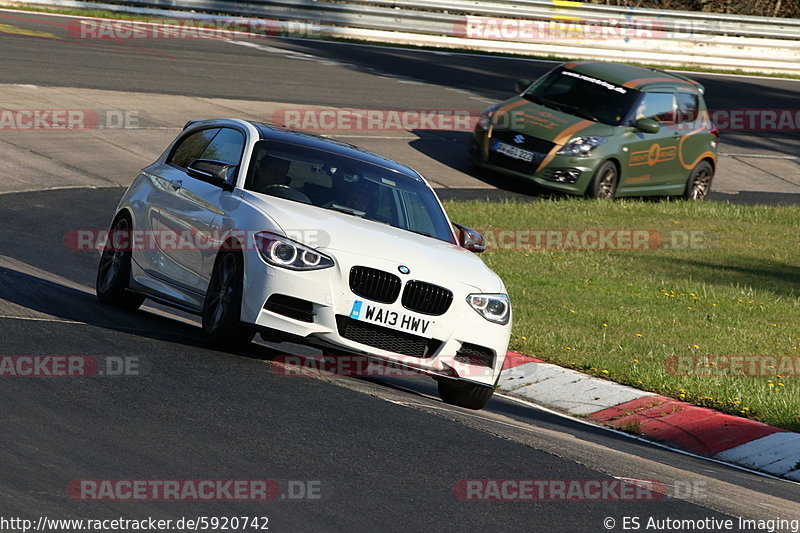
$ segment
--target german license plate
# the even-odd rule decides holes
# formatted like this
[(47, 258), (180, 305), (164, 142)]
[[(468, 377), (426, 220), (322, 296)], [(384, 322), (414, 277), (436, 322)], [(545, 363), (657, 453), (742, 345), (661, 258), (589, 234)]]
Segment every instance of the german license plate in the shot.
[(498, 141), (496, 141), (493, 149), (497, 152), (512, 158), (532, 163), (535, 153), (530, 151)]

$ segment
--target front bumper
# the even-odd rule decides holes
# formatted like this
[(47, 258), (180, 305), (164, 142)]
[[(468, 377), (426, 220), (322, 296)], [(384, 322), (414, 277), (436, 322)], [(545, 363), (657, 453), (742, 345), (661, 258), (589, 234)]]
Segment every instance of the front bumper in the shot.
[[(543, 188), (576, 195), (584, 195), (589, 187), (595, 171), (599, 166), (603, 159), (595, 155), (587, 157), (562, 156), (555, 154), (541, 154), (543, 162), (533, 165), (528, 165), (497, 154), (491, 147), (493, 141), (488, 131), (477, 128), (470, 139), (469, 155), (472, 161), (480, 166), (497, 172), (531, 181)], [(561, 146), (555, 146), (552, 150), (558, 150)]]
[[(453, 293), (452, 303), (444, 314), (433, 316), (411, 311), (403, 306), (400, 297), (392, 303), (379, 303), (354, 294), (348, 285), (352, 266), (363, 266), (389, 272), (397, 269), (395, 261), (382, 261), (341, 251), (323, 250), (335, 260), (334, 267), (313, 271), (295, 271), (269, 266), (255, 249), (246, 252), (242, 321), (312, 344), (321, 344), (345, 354), (367, 354), (433, 375), (463, 380), (490, 386), (494, 385), (502, 367), (510, 338), (511, 322), (503, 325), (490, 322), (477, 313), (466, 301), (467, 294), (482, 292), (463, 283), (455, 283), (442, 274), (412, 276), (416, 279), (445, 287)], [(416, 335), (353, 318), (356, 301), (373, 305), (411, 318), (431, 322), (424, 335)], [(403, 279), (403, 290), (409, 280)]]

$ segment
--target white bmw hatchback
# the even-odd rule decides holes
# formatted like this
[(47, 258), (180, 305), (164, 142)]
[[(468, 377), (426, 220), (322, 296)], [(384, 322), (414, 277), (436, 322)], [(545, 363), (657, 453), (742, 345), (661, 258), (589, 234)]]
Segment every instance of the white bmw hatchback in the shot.
[(96, 289), (101, 302), (136, 310), (146, 297), (201, 315), (204, 332), (213, 345), (232, 348), (246, 345), (258, 331), (267, 340), (288, 340), (313, 345), (329, 353), (358, 354), (390, 361), (436, 378), (443, 401), (478, 410), (490, 399), (505, 358), (511, 327), (511, 308), (503, 282), (473, 252), (483, 251), (483, 237), (471, 230), (451, 223), (430, 185), (412, 168), (351, 145), (264, 124), (228, 119), (190, 122), (156, 162), (141, 170), (118, 205), (98, 270)]

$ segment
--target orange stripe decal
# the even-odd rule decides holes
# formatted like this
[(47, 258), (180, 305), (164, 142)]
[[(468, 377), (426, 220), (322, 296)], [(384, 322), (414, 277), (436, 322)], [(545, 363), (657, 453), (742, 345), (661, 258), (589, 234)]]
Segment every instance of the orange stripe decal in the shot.
[(678, 156), (680, 164), (686, 169), (691, 170), (703, 159), (707, 157), (710, 157), (714, 163), (716, 168), (716, 156), (713, 152), (707, 151), (699, 155), (691, 164), (687, 164), (684, 160), (682, 148), (683, 143), (691, 136), (702, 131), (706, 131), (707, 125), (707, 111), (704, 111), (700, 118), (704, 120), (703, 125), (696, 129), (682, 136), (678, 144)]
[(572, 138), (575, 133), (587, 127), (595, 124), (594, 122), (587, 120), (582, 120), (563, 130), (554, 140), (555, 145), (554, 146), (540, 164), (536, 170), (537, 173), (546, 166), (555, 157), (556, 153), (568, 140)]
[(641, 78), (630, 80), (622, 85), (623, 87), (630, 88), (635, 88), (648, 83), (657, 82), (663, 82), (684, 84), (689, 87), (696, 89), (696, 83), (680, 79), (664, 77), (652, 77), (648, 78)]
[(502, 114), (512, 110), (517, 107), (527, 104), (528, 100), (520, 99), (520, 100), (497, 109), (493, 115), (493, 117), (486, 134), (482, 148), (482, 151), (484, 159), (488, 159), (489, 144), (493, 133), (495, 121), (494, 119)]

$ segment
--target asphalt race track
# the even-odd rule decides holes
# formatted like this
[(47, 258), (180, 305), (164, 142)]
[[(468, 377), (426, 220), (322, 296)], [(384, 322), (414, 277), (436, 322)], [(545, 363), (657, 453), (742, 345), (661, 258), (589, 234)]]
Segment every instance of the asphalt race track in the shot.
[[(611, 517), (620, 531), (625, 517), (686, 520), (795, 517), (800, 497), (796, 485), (666, 449), (497, 395), (480, 413), (447, 406), (437, 399), (434, 382), (423, 378), (371, 379), (284, 377), (274, 359), (288, 353), (315, 353), (297, 345), (256, 343), (238, 354), (205, 348), (196, 319), (151, 303), (133, 314), (102, 307), (92, 293), (98, 254), (72, 250), (64, 243), (67, 230), (105, 228), (134, 170), (150, 162), (183, 125), (164, 102), (193, 100), (195, 113), (224, 99), (261, 104), (394, 108), (481, 108), (508, 95), (515, 79), (540, 75), (550, 64), (480, 56), (447, 55), (297, 40), (260, 43), (273, 51), (207, 40), (152, 43), (81, 42), (66, 37), (65, 18), (7, 13), (0, 25), (0, 84), (58, 88), (71, 98), (106, 97), (115, 90), (123, 100), (141, 93), (165, 106), (145, 116), (142, 130), (119, 131), (94, 145), (102, 131), (65, 139), (53, 132), (0, 132), (0, 147), (10, 169), (25, 183), (0, 190), (0, 355), (75, 355), (136, 361), (138, 370), (127, 375), (68, 378), (8, 378), (0, 380), (0, 518), (92, 518), (269, 517), (269, 531), (532, 531), (577, 533), (606, 531)], [(281, 487), (276, 501), (79, 501), (66, 488), (76, 480), (270, 479)], [(656, 480), (667, 494), (653, 501), (461, 501), (454, 490), (462, 479), (612, 480), (616, 478)], [(456, 196), (517, 197), (521, 188), (464, 173), (458, 160), (465, 133), (364, 138), (369, 145), (412, 156), (406, 162), (448, 170), (439, 187)], [(797, 81), (700, 76), (720, 107), (792, 108), (797, 103)], [(799, 138), (791, 134), (736, 135), (726, 149), (793, 166)], [(797, 174), (784, 174), (785, 185), (772, 181), (728, 190), (718, 198), (793, 204), (800, 195)]]

